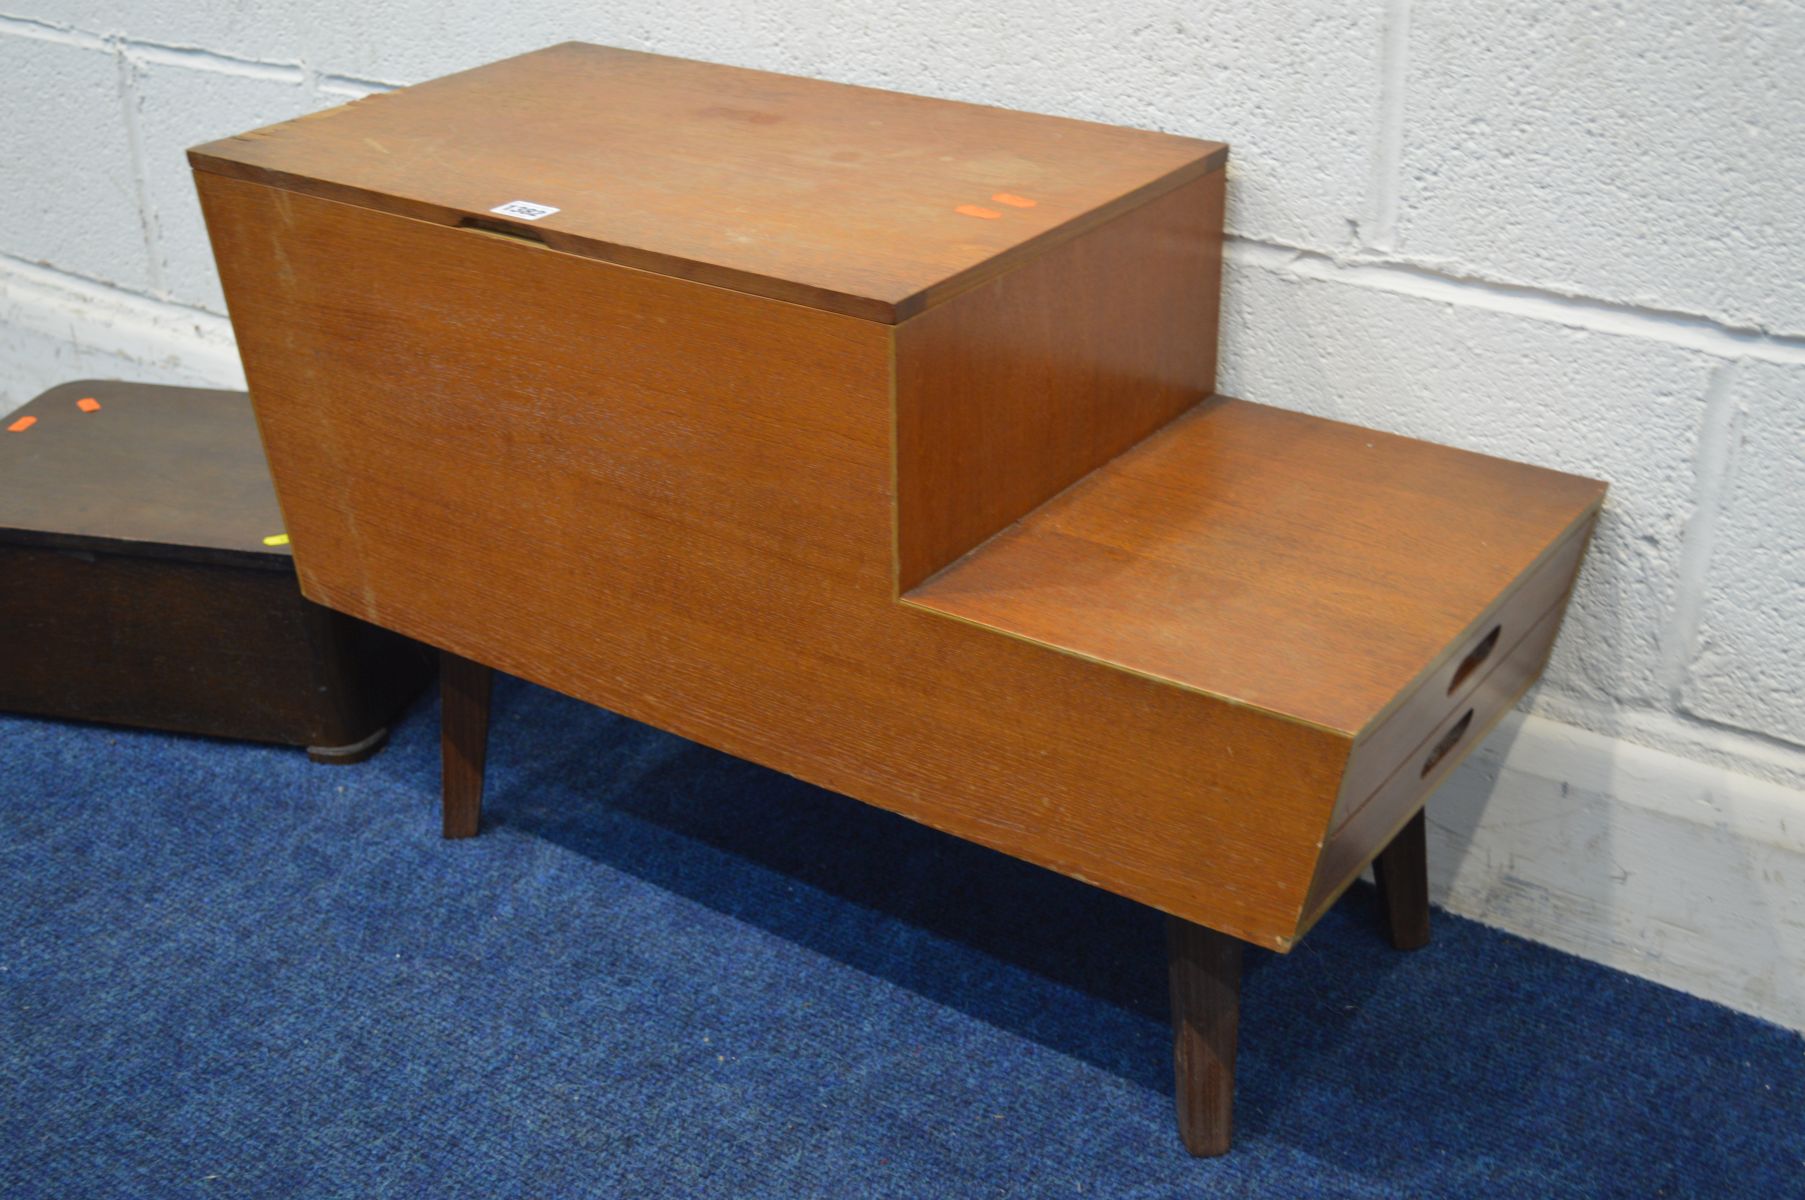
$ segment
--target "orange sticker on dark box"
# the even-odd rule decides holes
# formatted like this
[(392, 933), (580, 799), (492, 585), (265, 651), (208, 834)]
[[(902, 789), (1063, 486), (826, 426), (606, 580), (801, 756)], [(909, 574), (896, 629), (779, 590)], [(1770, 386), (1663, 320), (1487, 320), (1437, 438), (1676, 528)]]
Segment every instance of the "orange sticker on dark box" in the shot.
[(1037, 206), (1038, 201), (1018, 195), (1009, 193), (998, 193), (990, 197), (993, 201), (1007, 206), (1019, 208), (1031, 208)]
[(102, 406), (97, 400), (91, 397), (85, 397), (77, 401), (77, 406), (83, 413), (92, 413), (100, 410)]
[(963, 204), (956, 207), (954, 211), (962, 215), (984, 219), (999, 219), (1002, 214), (998, 211), (971, 204)]
[(16, 433), (25, 431), (35, 424), (39, 418), (33, 416), (25, 416), (16, 420), (7, 426), (8, 431)]

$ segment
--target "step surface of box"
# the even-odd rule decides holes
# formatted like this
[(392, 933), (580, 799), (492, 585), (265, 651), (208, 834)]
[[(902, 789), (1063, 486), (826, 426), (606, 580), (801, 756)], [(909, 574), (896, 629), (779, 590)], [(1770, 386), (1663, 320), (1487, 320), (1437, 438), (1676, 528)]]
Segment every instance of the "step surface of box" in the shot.
[[(1288, 719), (1357, 739), (1484, 627), (1489, 613), (1592, 517), (1604, 488), (1589, 479), (1219, 396), (1204, 402), (907, 594), (910, 603)], [(1567, 561), (1560, 591), (1542, 601), (1515, 632), (1522, 634), (1558, 598), (1577, 563)]]

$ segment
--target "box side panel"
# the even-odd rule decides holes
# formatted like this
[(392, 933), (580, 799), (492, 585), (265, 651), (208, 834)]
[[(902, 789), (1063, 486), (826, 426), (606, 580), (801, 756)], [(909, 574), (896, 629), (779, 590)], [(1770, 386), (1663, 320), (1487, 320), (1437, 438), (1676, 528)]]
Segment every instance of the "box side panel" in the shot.
[(1166, 423), (1214, 390), (1221, 265), (1224, 174), (1218, 169), (905, 322), (897, 330), (896, 399), (898, 588), (905, 591)]
[(897, 604), (893, 593), (890, 357), (892, 328), (205, 174), (201, 191), (255, 403), (306, 591), (321, 602), (564, 692), (1239, 936), (1274, 945), (1295, 926), (1346, 741)]
[(293, 575), (280, 571), (95, 552), (0, 544), (0, 626), (9, 632), (0, 648), (0, 710), (296, 745), (316, 744), (338, 732), (333, 705), (318, 689), (318, 665)]

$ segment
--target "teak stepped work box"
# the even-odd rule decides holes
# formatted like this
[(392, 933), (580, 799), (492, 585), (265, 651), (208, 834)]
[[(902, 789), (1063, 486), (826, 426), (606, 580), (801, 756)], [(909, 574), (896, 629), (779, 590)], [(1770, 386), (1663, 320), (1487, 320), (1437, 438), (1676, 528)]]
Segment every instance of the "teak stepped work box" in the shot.
[(570, 43), (193, 150), (190, 154), (304, 589), (313, 599), (447, 651), (447, 833), (475, 832), (489, 667), (507, 671), (1155, 906), (1170, 914), (1181, 1128), (1199, 1153), (1226, 1147), (1240, 942), (1287, 949), (1380, 851), (1397, 938), (1409, 943), (1422, 919), (1420, 810), (1427, 794), (1542, 669), (1604, 489), (1596, 482), (1215, 396), (1225, 146), (1212, 143)]

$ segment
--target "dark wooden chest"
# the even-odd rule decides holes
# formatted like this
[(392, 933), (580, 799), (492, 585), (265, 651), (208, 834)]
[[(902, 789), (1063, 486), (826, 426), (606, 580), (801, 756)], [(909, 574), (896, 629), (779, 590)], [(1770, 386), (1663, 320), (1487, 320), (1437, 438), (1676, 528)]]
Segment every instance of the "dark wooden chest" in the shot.
[(246, 393), (106, 381), (80, 381), (57, 386), (0, 421), (0, 709), (52, 716), (305, 746), (318, 761), (356, 761), (381, 747), (389, 721), (426, 682), (431, 662), (413, 641), (311, 603), (300, 594), (283, 524)]

